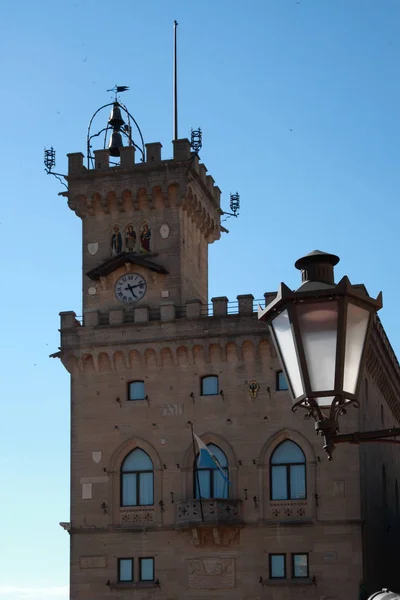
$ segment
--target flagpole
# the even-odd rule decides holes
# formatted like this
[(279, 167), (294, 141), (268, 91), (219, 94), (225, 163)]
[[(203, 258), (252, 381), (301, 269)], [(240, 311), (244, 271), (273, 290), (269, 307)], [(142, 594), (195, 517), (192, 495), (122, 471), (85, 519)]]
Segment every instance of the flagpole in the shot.
[[(204, 521), (204, 515), (202, 499), (201, 492), (199, 476), (198, 467), (196, 463), (196, 447), (195, 443), (193, 427), (193, 423), (191, 422), (190, 421), (190, 425), (192, 437), (193, 450), (194, 454), (194, 459), (196, 478), (199, 495), (200, 507), (201, 517), (203, 523)], [(200, 455), (200, 451), (199, 449), (199, 453)]]
[(174, 22), (174, 30), (173, 53), (173, 139), (176, 140), (178, 139), (178, 103), (177, 74), (177, 28), (178, 24), (176, 20)]

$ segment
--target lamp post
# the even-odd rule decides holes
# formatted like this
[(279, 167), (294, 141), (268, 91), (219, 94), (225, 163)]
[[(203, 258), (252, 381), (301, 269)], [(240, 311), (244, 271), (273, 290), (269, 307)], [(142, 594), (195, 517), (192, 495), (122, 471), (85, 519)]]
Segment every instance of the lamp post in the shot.
[(375, 299), (368, 296), (364, 286), (353, 286), (347, 277), (343, 277), (338, 284), (334, 284), (334, 267), (339, 261), (339, 257), (316, 250), (297, 261), (294, 266), (302, 272), (302, 285), (294, 293), (282, 282), (276, 298), (265, 309), (259, 308), (259, 319), (267, 322), (285, 375), (293, 401), (292, 411), (303, 407), (315, 420), (315, 431), (324, 437), (324, 447), (330, 461), (336, 444), (345, 442), (356, 443), (379, 440), (400, 434), (400, 429), (395, 429), (339, 435), (339, 417), (345, 414), (349, 405), (359, 406), (359, 390), (368, 341), (376, 313), (382, 306), (382, 293)]

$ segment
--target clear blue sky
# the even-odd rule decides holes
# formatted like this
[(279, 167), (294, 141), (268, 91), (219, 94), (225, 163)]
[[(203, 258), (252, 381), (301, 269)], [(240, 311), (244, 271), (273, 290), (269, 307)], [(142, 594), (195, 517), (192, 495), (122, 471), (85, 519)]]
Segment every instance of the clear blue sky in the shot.
[(373, 296), (383, 289), (385, 306), (380, 315), (395, 350), (400, 351), (399, 299), (400, 78), (400, 0), (207, 0), (200, 2), (166, 0), (105, 2), (101, 0), (17, 0), (0, 4), (1, 98), (1, 181), (0, 238), (2, 262), (1, 393), (0, 465), (2, 474), (0, 536), (1, 600), (67, 599), (69, 536), (57, 524), (69, 520), (69, 380), (60, 363), (47, 357), (58, 348), (59, 310), (81, 310), (80, 222), (57, 194), (62, 189), (56, 180), (43, 173), (43, 147), (53, 145), (57, 151), (57, 171), (66, 172), (66, 152), (85, 151), (86, 127), (91, 114), (111, 97), (105, 91), (116, 83), (132, 86), (123, 99), (142, 127), (146, 142), (162, 141), (164, 156), (171, 156), (172, 122), (172, 20), (179, 20), (180, 137), (190, 136), (190, 127), (202, 126), (205, 142), (200, 156), (222, 190), (224, 208), (229, 207), (229, 192), (240, 190), (242, 205), (240, 218), (226, 222), (231, 232), (210, 248), (210, 296), (226, 295), (233, 301), (237, 294), (252, 293), (257, 299), (283, 281), (293, 288), (301, 281), (292, 263), (299, 257), (316, 248), (340, 255), (337, 278), (347, 274), (354, 283), (363, 282)]

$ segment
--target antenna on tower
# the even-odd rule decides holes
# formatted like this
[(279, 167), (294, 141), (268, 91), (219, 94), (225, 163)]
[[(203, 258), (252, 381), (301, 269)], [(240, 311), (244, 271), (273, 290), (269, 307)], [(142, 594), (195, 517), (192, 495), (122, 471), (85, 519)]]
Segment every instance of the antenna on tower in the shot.
[(174, 20), (174, 25), (173, 48), (173, 139), (176, 140), (178, 139), (178, 118), (177, 95), (177, 28), (178, 24), (176, 20)]
[(61, 177), (65, 177), (65, 175), (58, 173), (52, 171), (56, 164), (56, 150), (52, 147), (48, 149), (44, 148), (44, 160), (45, 170), (48, 175), (53, 175), (59, 180), (61, 184), (65, 186), (68, 191), (68, 187), (64, 181), (62, 181)]

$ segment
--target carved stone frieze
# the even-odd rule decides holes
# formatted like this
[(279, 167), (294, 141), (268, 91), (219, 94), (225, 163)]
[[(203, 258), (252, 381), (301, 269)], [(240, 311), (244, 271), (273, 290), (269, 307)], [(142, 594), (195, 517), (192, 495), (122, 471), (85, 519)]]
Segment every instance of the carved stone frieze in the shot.
[(185, 542), (186, 543), (191, 546), (202, 547), (216, 547), (235, 546), (239, 545), (240, 539), (240, 526), (236, 527), (232, 525), (228, 526), (223, 526), (219, 525), (214, 527), (205, 527), (201, 526), (182, 531), (182, 536)]
[(154, 520), (154, 507), (120, 507), (120, 521), (121, 525), (135, 525), (142, 526), (149, 525), (153, 524)]
[(194, 559), (188, 561), (187, 574), (187, 582), (188, 588), (207, 589), (223, 589), (235, 587), (235, 566), (234, 559), (230, 558), (221, 558), (209, 557), (211, 558)]
[(295, 500), (291, 501), (270, 501), (269, 506), (269, 518), (278, 520), (287, 519), (294, 519), (299, 518), (306, 517), (308, 513), (308, 504), (307, 500)]
[[(121, 346), (113, 352), (108, 349), (90, 353), (86, 352), (82, 356), (79, 352), (69, 354), (71, 369), (78, 368), (80, 372), (102, 371), (102, 372), (136, 367), (139, 361), (145, 367), (155, 362), (162, 367), (168, 367), (172, 364), (176, 365), (197, 364), (201, 365), (213, 361), (217, 355), (220, 362), (240, 361), (243, 357), (243, 344), (254, 344), (247, 340), (241, 344), (228, 343), (219, 345), (213, 344), (211, 349), (206, 345), (192, 347), (191, 345), (172, 345), (164, 349), (156, 348), (144, 348), (140, 353), (136, 348), (133, 352), (130, 346), (126, 347)], [(182, 409), (180, 405), (170, 404), (172, 405), (163, 405), (163, 416), (176, 415), (182, 414)], [(270, 347), (268, 340), (261, 340), (253, 349), (253, 361), (262, 355), (265, 346)], [(103, 325), (108, 323), (108, 314), (94, 314), (98, 323)], [(243, 380), (244, 391), (249, 386)], [(86, 313), (86, 321), (90, 317)]]

